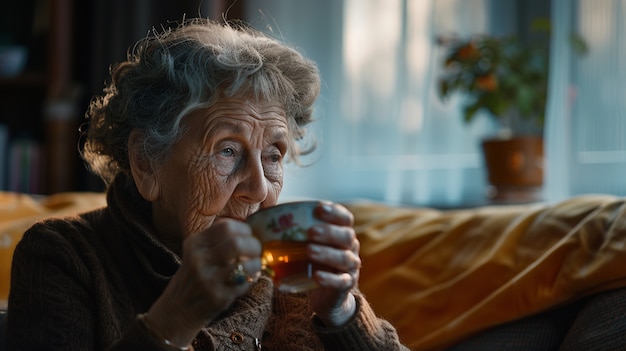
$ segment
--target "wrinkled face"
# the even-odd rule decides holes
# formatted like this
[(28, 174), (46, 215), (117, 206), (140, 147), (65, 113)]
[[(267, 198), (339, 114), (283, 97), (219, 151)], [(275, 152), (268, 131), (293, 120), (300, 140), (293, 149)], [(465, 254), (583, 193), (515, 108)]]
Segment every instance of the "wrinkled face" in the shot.
[(288, 149), (289, 137), (285, 112), (278, 104), (257, 102), (241, 99), (225, 99), (209, 108), (195, 111), (185, 118), (187, 132), (175, 146), (169, 158), (155, 173), (159, 196), (153, 202), (153, 218), (159, 232), (166, 237), (183, 239), (210, 226), (218, 215), (242, 220), (260, 208), (276, 204), (283, 184), (283, 160)]

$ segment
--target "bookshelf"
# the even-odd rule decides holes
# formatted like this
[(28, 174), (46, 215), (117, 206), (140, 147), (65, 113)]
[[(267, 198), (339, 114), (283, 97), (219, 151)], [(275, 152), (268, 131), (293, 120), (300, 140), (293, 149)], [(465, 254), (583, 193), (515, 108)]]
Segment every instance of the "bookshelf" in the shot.
[(15, 77), (0, 77), (0, 190), (39, 194), (47, 194), (75, 189), (75, 170), (78, 158), (71, 155), (77, 144), (77, 120), (71, 94), (71, 70), (72, 0), (24, 0), (19, 2), (11, 2), (11, 18), (2, 18), (3, 25), (0, 32), (5, 44), (19, 44), (29, 48), (29, 57), (25, 70)]
[(42, 150), (42, 142), (44, 138), (44, 127), (39, 121), (43, 102), (45, 98), (45, 83), (40, 74), (34, 73), (28, 73), (22, 76), (0, 79), (0, 123), (3, 131), (0, 135), (0, 150), (4, 151), (1, 157), (2, 161), (2, 189), (6, 190), (33, 193), (43, 192), (43, 180), (40, 176), (43, 163), (40, 157)]
[(86, 170), (78, 154), (78, 130), (91, 97), (101, 93), (108, 76), (109, 65), (124, 59), (129, 45), (145, 35), (150, 27), (182, 19), (184, 14), (201, 13), (219, 21), (227, 11), (229, 19), (241, 18), (245, 1), (219, 0), (208, 1), (188, 0), (165, 2), (157, 7), (151, 6), (150, 0), (130, 0), (123, 2), (104, 0), (21, 0), (4, 3), (0, 15), (0, 46), (4, 37), (12, 37), (29, 48), (29, 62), (24, 72), (15, 78), (0, 78), (0, 191), (5, 190), (45, 195), (65, 191), (104, 191), (103, 182)]

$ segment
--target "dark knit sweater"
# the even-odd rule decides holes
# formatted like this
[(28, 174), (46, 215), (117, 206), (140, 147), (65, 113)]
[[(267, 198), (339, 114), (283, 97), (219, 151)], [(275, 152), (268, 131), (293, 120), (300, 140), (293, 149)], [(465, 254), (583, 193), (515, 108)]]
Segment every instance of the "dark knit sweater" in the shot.
[[(8, 313), (8, 350), (169, 350), (150, 335), (138, 321), (137, 316), (147, 311), (163, 290), (180, 265), (180, 258), (157, 240), (151, 223), (150, 206), (138, 196), (136, 190), (123, 187), (124, 182), (118, 181), (112, 185), (107, 195), (108, 206), (76, 217), (46, 220), (35, 225), (27, 231), (15, 250)], [(313, 316), (305, 294), (291, 295), (277, 293), (269, 279), (263, 277), (224, 314), (201, 331), (193, 341), (194, 350), (256, 350), (256, 342), (260, 341), (264, 350), (409, 350), (400, 344), (394, 328), (387, 322), (377, 318), (364, 298), (356, 291), (358, 314), (341, 328), (323, 328)]]

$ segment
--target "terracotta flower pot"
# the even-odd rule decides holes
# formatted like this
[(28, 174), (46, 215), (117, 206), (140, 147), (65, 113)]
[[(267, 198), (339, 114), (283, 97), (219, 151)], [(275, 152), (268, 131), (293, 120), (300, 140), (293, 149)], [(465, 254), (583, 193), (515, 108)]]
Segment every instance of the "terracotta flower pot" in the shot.
[(496, 138), (483, 140), (482, 147), (489, 185), (488, 197), (495, 201), (514, 202), (523, 202), (536, 201), (541, 198), (541, 189), (543, 184), (544, 164), (544, 157), (543, 138), (534, 136), (518, 136), (505, 139)]

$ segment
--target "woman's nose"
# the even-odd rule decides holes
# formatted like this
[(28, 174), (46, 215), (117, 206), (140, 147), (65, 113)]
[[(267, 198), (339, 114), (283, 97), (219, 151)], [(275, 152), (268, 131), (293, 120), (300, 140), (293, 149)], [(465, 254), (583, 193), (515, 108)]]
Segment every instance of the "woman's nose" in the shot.
[(258, 159), (251, 159), (246, 162), (246, 167), (243, 168), (242, 180), (239, 184), (237, 190), (237, 195), (243, 198), (250, 203), (259, 203), (264, 201), (268, 195), (268, 185), (267, 181), (261, 160), (257, 158)]

